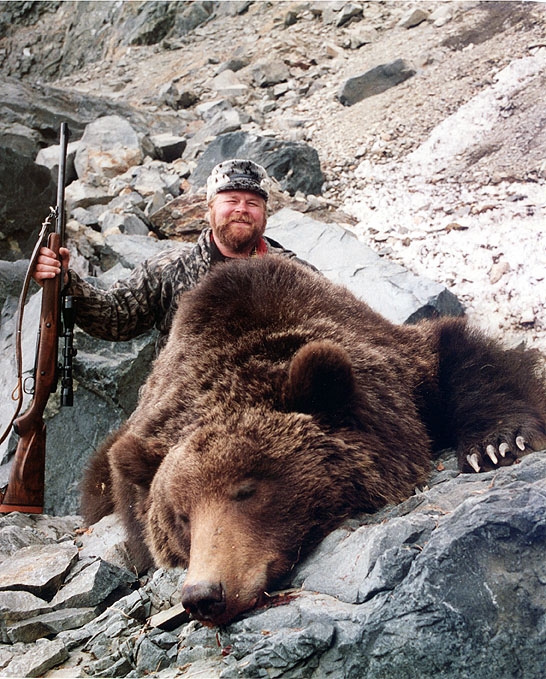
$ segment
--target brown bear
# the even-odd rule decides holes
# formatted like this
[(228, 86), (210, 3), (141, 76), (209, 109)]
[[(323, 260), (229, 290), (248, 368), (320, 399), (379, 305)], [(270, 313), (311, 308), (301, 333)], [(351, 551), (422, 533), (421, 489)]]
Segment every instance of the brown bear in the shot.
[(260, 603), (267, 592), (304, 554), (349, 515), (405, 500), (427, 478), (435, 449), (456, 446), (462, 471), (471, 472), (511, 464), (526, 452), (546, 448), (546, 394), (537, 356), (526, 350), (505, 350), (468, 327), (463, 319), (426, 320), (414, 325), (394, 326), (346, 290), (300, 264), (274, 256), (218, 265), (196, 289), (182, 296), (168, 343), (156, 360), (135, 413), (93, 459), (84, 479), (82, 510), (89, 523), (114, 510), (122, 516), (138, 566), (189, 567), (181, 594), (184, 605), (197, 619), (220, 625)]

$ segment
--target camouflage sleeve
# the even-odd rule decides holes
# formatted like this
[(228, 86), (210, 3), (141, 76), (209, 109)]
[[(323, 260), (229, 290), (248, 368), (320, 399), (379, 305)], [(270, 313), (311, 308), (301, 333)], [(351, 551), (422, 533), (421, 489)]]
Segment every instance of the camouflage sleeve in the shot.
[(73, 271), (69, 271), (69, 282), (65, 290), (75, 298), (76, 322), (79, 327), (89, 334), (102, 339), (113, 341), (129, 340), (149, 330), (160, 322), (166, 311), (163, 307), (170, 302), (164, 291), (164, 272), (175, 260), (180, 258), (180, 254), (168, 251), (144, 262), (135, 268), (128, 277), (115, 283), (107, 290), (102, 290), (85, 281)]

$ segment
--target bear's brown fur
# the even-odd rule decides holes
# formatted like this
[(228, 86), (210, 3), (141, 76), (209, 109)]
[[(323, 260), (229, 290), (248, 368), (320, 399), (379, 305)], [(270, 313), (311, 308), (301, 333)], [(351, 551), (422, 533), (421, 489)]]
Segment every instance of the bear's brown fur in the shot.
[(347, 516), (405, 500), (427, 477), (434, 448), (456, 446), (462, 470), (487, 469), (513, 462), (526, 451), (546, 448), (546, 396), (533, 353), (504, 349), (467, 327), (463, 319), (441, 319), (395, 327), (347, 291), (304, 267), (277, 257), (218, 265), (198, 288), (182, 296), (170, 338), (155, 363), (136, 410), (119, 432), (96, 454), (84, 481), (82, 509), (90, 523), (114, 509), (122, 515), (141, 568), (151, 560), (164, 567), (189, 566), (181, 600), (198, 619), (221, 624), (257, 604), (265, 593), (298, 559)]

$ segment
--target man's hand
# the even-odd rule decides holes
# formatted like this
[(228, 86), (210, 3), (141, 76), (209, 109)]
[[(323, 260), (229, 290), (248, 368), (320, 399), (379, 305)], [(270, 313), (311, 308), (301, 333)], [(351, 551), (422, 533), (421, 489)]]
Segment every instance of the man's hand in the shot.
[(70, 254), (68, 249), (64, 247), (59, 248), (59, 253), (61, 260), (57, 259), (53, 251), (46, 247), (42, 247), (37, 258), (32, 277), (37, 284), (41, 286), (44, 280), (53, 278), (60, 273), (62, 268), (64, 275), (63, 285), (68, 284), (68, 276), (66, 272), (69, 265)]

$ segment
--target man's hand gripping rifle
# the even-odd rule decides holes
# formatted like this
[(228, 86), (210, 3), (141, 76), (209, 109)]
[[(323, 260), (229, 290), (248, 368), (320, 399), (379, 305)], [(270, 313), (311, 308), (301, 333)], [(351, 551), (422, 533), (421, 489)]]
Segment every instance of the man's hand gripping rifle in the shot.
[[(65, 233), (65, 220), (64, 197), (68, 132), (67, 124), (62, 122), (60, 132), (60, 154), (57, 189), (57, 203), (44, 222), (30, 262), (19, 301), (16, 342), (16, 355), (18, 382), (15, 392), (18, 396), (18, 405), (12, 420), (1, 438), (0, 443), (7, 437), (12, 424), (19, 439), (10, 471), (8, 485), (0, 491), (0, 514), (15, 511), (31, 513), (42, 513), (44, 505), (46, 428), (43, 415), (50, 394), (56, 392), (59, 372), (58, 359), (58, 343), (60, 335), (64, 337), (61, 405), (72, 405), (72, 358), (76, 353), (72, 346), (74, 320), (72, 298), (62, 294), (63, 273), (43, 282), (41, 308), (32, 388), (30, 392), (33, 396), (30, 406), (22, 416), (17, 417), (22, 405), (23, 393), (21, 343), (22, 316), (32, 272), (39, 249), (47, 235), (47, 245), (59, 258), (59, 248), (64, 245)], [(51, 224), (55, 219), (55, 229), (51, 232)]]

